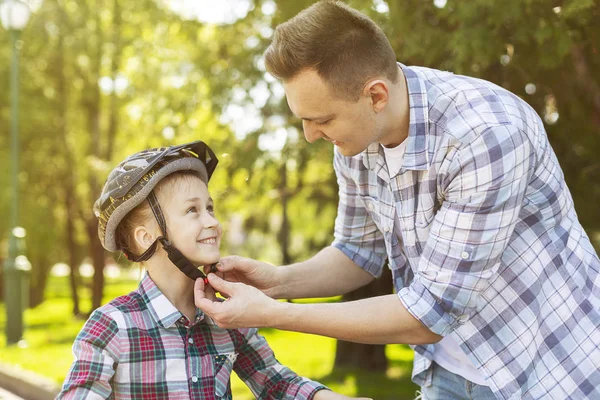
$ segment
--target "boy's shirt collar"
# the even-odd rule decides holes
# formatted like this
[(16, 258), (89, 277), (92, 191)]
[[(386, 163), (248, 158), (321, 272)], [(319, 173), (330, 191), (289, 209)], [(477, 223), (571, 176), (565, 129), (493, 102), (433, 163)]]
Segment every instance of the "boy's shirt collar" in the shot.
[(196, 308), (196, 321), (190, 321), (180, 312), (160, 290), (146, 271), (142, 280), (139, 285), (138, 290), (145, 299), (150, 314), (156, 323), (166, 329), (173, 327), (178, 322), (190, 326), (201, 321), (205, 320), (205, 322), (214, 324), (211, 319), (206, 316), (200, 309)]

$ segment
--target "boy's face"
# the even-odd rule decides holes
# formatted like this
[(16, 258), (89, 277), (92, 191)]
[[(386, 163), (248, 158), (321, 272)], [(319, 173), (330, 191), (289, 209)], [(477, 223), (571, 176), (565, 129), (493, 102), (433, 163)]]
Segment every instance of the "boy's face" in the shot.
[(163, 211), (167, 226), (169, 239), (173, 244), (188, 260), (197, 265), (205, 265), (217, 262), (221, 258), (219, 249), (222, 233), (222, 229), (214, 214), (213, 200), (210, 198), (206, 184), (197, 177), (187, 176), (185, 177), (177, 178), (159, 193), (158, 199)]

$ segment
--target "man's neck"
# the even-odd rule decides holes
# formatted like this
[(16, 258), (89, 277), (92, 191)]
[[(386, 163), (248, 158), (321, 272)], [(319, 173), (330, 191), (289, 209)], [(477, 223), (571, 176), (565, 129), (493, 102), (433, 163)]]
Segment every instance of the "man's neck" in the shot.
[(410, 110), (408, 88), (402, 69), (399, 67), (399, 73), (398, 82), (391, 87), (390, 94), (390, 102), (388, 110), (388, 128), (390, 133), (386, 139), (385, 143), (380, 143), (386, 147), (391, 148), (398, 146), (401, 143), (408, 137), (410, 121)]

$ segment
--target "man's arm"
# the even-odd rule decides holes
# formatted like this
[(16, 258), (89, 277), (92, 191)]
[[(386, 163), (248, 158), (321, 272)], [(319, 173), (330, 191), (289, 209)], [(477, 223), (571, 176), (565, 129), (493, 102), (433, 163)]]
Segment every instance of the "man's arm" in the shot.
[(283, 289), (277, 298), (301, 298), (334, 296), (346, 293), (368, 284), (373, 280), (373, 276), (358, 266), (336, 247), (326, 247), (314, 256), (306, 261), (278, 268), (279, 272), (279, 287)]
[(299, 304), (289, 303), (277, 303), (277, 311), (272, 315), (274, 328), (314, 334), (358, 343), (377, 344), (390, 344), (394, 343), (413, 344), (425, 344), (438, 342), (442, 338), (433, 333), (409, 313), (395, 294), (391, 294), (349, 302), (333, 303)]
[[(339, 249), (330, 246), (325, 248), (311, 258), (305, 261), (286, 266), (276, 267), (270, 264), (238, 256), (232, 256), (224, 257), (217, 265), (218, 275), (229, 282), (240, 282), (256, 287), (272, 298), (287, 299), (298, 298), (327, 297), (343, 294), (370, 283), (374, 279), (372, 275), (356, 265)], [(205, 268), (206, 273), (210, 272)]]
[(268, 327), (321, 335), (353, 342), (376, 344), (399, 343), (417, 344), (432, 343), (439, 341), (441, 337), (431, 332), (408, 312), (397, 296), (393, 294), (350, 302), (336, 303), (301, 304), (279, 302), (270, 298), (256, 288), (239, 283), (226, 282), (214, 274), (209, 274), (209, 280), (212, 287), (229, 297), (225, 302), (216, 302), (206, 299), (201, 291), (195, 291), (196, 305), (212, 318), (220, 326), (226, 328), (257, 327)]
[[(496, 300), (486, 298), (482, 295), (498, 276), (506, 250), (518, 224), (522, 230), (529, 222), (521, 214), (530, 179), (535, 169), (536, 155), (527, 135), (516, 127), (509, 125), (489, 127), (468, 144), (456, 152), (446, 175), (445, 200), (436, 214), (429, 231), (429, 236), (425, 246), (414, 278), (410, 285), (401, 289), (398, 293), (399, 298), (412, 315), (435, 333), (445, 336), (468, 321), (479, 312), (486, 302)], [(496, 307), (512, 307), (511, 303), (506, 305), (500, 300)], [(534, 229), (545, 229), (538, 225)]]

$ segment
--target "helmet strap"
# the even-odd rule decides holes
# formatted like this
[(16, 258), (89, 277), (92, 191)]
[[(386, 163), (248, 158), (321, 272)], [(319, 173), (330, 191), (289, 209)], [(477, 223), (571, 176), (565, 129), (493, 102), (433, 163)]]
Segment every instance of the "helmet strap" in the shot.
[(133, 262), (140, 262), (148, 260), (154, 253), (156, 250), (158, 240), (155, 240), (152, 244), (143, 254), (138, 257), (137, 257), (132, 253), (124, 249), (123, 250), (124, 253), (127, 259)]
[(174, 247), (168, 239), (165, 219), (155, 194), (153, 190), (147, 198), (151, 208), (163, 235), (159, 237), (145, 253), (152, 249), (150, 256), (155, 252), (157, 241), (160, 241), (168, 256), (172, 263), (182, 272), (191, 279), (195, 281), (198, 278), (207, 278), (202, 271), (201, 271), (186, 258), (183, 255), (178, 249)]

